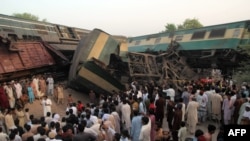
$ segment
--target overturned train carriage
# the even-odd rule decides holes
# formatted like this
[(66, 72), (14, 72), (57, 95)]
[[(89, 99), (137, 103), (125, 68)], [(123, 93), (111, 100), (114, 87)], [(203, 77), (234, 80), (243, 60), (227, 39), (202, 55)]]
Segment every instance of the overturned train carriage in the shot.
[(250, 23), (249, 19), (244, 21), (241, 21), (210, 26), (203, 27), (199, 28), (191, 29), (180, 30), (172, 32), (166, 32), (134, 37), (129, 38), (128, 47), (128, 51), (131, 52), (149, 53), (156, 54), (162, 53), (167, 51), (169, 47), (175, 45), (179, 47), (176, 49), (179, 55), (185, 58), (186, 63), (192, 68), (206, 69), (211, 68), (218, 68), (227, 73), (227, 70), (231, 70), (239, 66), (239, 61), (245, 60), (250, 57), (242, 53), (245, 48), (250, 46)]
[(82, 39), (79, 44), (74, 54), (69, 74), (69, 86), (74, 88), (78, 90), (88, 91), (89, 90), (94, 90), (100, 94), (106, 94), (111, 93), (115, 90), (117, 92), (124, 89), (124, 85), (110, 73), (110, 68), (112, 60), (119, 58), (120, 47), (120, 43), (116, 40), (110, 35), (98, 29), (94, 29), (87, 37)]
[(47, 44), (42, 42), (21, 42), (23, 41), (15, 42), (11, 42), (11, 41), (4, 38), (0, 37), (0, 59), (1, 57), (0, 66), (0, 82), (6, 81), (10, 81), (11, 80), (29, 76), (55, 70), (59, 65), (61, 69), (62, 68), (63, 68), (69, 64), (67, 58), (57, 51)]

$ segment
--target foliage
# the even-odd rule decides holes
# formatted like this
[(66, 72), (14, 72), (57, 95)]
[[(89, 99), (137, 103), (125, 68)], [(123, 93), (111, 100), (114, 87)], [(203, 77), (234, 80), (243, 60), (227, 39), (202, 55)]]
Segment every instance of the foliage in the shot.
[(233, 74), (233, 78), (236, 82), (237, 81), (238, 84), (242, 84), (242, 82), (246, 82), (250, 83), (250, 62), (248, 61), (250, 58), (249, 59), (250, 55), (250, 46), (248, 45), (240, 48), (242, 49), (241, 52), (241, 56), (245, 56), (245, 59), (243, 59), (247, 61), (244, 61), (240, 62), (240, 67), (236, 68), (235, 73)]
[(204, 26), (197, 20), (199, 19), (194, 19), (196, 18), (192, 19), (186, 19), (182, 25), (183, 27), (183, 29), (186, 29), (199, 28)]
[(177, 29), (175, 24), (169, 23), (165, 26), (166, 30), (166, 31), (173, 32), (171, 31), (176, 31), (176, 29)]
[(165, 27), (165, 31), (169, 32), (173, 32), (177, 30), (187, 29), (198, 28), (203, 27), (203, 26), (199, 21), (199, 20), (194, 18), (192, 19), (186, 19), (183, 23), (183, 24), (176, 25), (172, 23), (167, 23)]
[[(14, 13), (13, 16), (15, 17), (24, 19), (29, 20), (39, 21), (39, 17), (29, 13)], [(40, 21), (47, 22), (47, 19), (44, 19)]]
[(244, 61), (240, 63), (240, 67), (236, 68), (234, 75), (233, 73), (233, 78), (236, 82), (237, 81), (238, 84), (242, 84), (242, 82), (248, 82), (249, 84), (250, 80), (250, 65), (249, 61)]

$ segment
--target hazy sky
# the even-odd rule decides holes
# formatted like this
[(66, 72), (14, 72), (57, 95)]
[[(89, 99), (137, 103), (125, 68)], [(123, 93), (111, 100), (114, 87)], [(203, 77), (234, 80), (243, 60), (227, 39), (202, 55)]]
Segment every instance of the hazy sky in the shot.
[(164, 30), (167, 23), (182, 24), (185, 19), (190, 18), (197, 18), (204, 26), (220, 24), (244, 20), (250, 20), (250, 0), (1, 0), (0, 14), (11, 15), (14, 13), (22, 13), (26, 12), (38, 16), (41, 20), (46, 18), (48, 22), (69, 26), (87, 29), (91, 30), (95, 28), (101, 29), (113, 35), (136, 36), (157, 33)]

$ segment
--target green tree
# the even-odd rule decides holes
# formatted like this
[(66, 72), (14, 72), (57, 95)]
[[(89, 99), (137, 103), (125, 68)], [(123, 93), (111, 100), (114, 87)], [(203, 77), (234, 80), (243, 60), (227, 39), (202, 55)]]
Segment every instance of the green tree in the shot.
[(241, 67), (237, 68), (236, 69), (233, 75), (233, 79), (238, 83), (236, 84), (243, 84), (241, 83), (245, 82), (249, 83), (250, 81), (250, 64), (246, 62), (239, 63), (241, 64)]
[(175, 24), (169, 23), (165, 26), (167, 32), (172, 32), (177, 30), (175, 29), (177, 29)]
[[(24, 19), (29, 20), (39, 21), (39, 17), (29, 13), (14, 13), (12, 16)], [(47, 22), (47, 19), (43, 19), (40, 21)]]
[(184, 29), (188, 29), (197, 28), (203, 27), (203, 25), (197, 20), (199, 19), (194, 19), (196, 18), (192, 19), (186, 19), (182, 25)]
[(186, 29), (199, 28), (204, 26), (199, 22), (199, 20), (194, 18), (192, 19), (186, 19), (183, 23), (183, 24), (176, 25), (171, 23), (167, 23), (165, 27), (165, 31), (170, 32), (172, 32), (178, 30)]
[(180, 30), (185, 29), (183, 25), (182, 24), (178, 24), (180, 25), (177, 25), (177, 29)]
[(38, 21), (39, 19), (39, 17), (31, 14), (29, 13), (14, 13), (13, 16), (16, 17), (25, 19), (29, 20), (33, 20)]

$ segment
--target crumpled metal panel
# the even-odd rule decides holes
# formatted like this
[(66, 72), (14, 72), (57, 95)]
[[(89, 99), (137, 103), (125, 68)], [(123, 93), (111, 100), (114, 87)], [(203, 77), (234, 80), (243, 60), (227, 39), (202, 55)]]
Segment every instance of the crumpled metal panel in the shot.
[(10, 51), (8, 46), (4, 45), (5, 44), (0, 44), (0, 60), (1, 58), (0, 65), (0, 73), (8, 73), (23, 70), (37, 68), (52, 65), (56, 64), (55, 63), (54, 59), (52, 57), (43, 45), (39, 42), (17, 42), (12, 44), (13, 45), (19, 50), (15, 51)]

